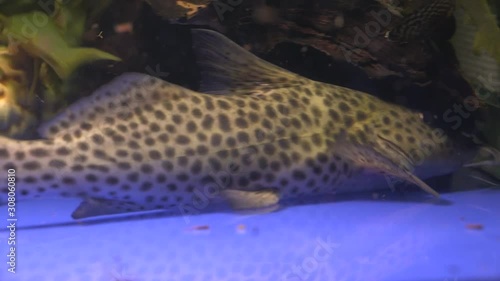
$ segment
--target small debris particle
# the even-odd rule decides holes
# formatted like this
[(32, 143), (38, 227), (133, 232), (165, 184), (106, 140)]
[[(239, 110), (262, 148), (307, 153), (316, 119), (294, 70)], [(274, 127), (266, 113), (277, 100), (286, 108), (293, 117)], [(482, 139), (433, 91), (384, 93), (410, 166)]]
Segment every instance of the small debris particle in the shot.
[(197, 225), (199, 226), (194, 226), (189, 229), (192, 231), (203, 231), (208, 230), (211, 228), (207, 225)]
[(483, 230), (484, 228), (485, 227), (481, 224), (477, 224), (469, 223), (471, 224), (467, 224), (466, 227), (467, 229), (476, 230)]
[(133, 25), (131, 22), (128, 22), (124, 23), (118, 24), (114, 26), (114, 31), (119, 34), (124, 33), (132, 33), (133, 31)]
[(245, 234), (246, 232), (246, 226), (244, 224), (241, 224), (237, 225), (237, 233), (240, 234)]

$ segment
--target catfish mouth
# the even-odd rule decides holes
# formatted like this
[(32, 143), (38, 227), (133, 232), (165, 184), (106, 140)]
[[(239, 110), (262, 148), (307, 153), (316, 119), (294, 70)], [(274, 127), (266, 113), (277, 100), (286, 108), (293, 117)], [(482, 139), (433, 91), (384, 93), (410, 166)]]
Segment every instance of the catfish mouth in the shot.
[(487, 146), (483, 146), (478, 149), (477, 153), (475, 153), (475, 157), (463, 165), (463, 167), (468, 168), (479, 168), (487, 166), (500, 166), (500, 151), (495, 148)]
[[(480, 147), (476, 145), (465, 144), (448, 140), (449, 144), (445, 146), (446, 148), (435, 151), (434, 147), (443, 147), (437, 143), (430, 143), (423, 142), (420, 148), (414, 147), (406, 149), (397, 143), (378, 134), (377, 139), (378, 150), (384, 155), (389, 158), (401, 168), (405, 170), (413, 173), (417, 176), (423, 178), (428, 178), (452, 173), (457, 170), (468, 165), (472, 165), (471, 162), (477, 154)], [(500, 151), (497, 151), (498, 161), (497, 163), (500, 164)], [(476, 163), (478, 166), (482, 163)]]
[(470, 165), (483, 165), (480, 163), (473, 161), (476, 157), (481, 148), (480, 146), (473, 146), (454, 143), (450, 148), (439, 153), (433, 153), (418, 165), (415, 168), (415, 173), (424, 178), (429, 178), (444, 175), (451, 174), (462, 168), (466, 168)]

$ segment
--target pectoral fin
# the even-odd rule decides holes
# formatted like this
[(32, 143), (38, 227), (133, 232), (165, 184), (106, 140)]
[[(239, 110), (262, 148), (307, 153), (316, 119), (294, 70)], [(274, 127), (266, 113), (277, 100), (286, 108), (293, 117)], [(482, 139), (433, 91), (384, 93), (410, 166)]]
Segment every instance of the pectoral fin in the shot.
[(230, 190), (224, 190), (222, 193), (223, 197), (227, 200), (230, 205), (235, 211), (242, 212), (246, 214), (265, 213), (271, 212), (277, 210), (279, 207), (279, 194), (277, 191), (270, 189), (264, 189), (266, 190), (252, 191)]
[(132, 212), (142, 211), (142, 209), (137, 205), (131, 202), (127, 202), (123, 201), (113, 200), (98, 198), (88, 198), (83, 201), (80, 204), (77, 208), (72, 214), (72, 218), (79, 219), (97, 216), (119, 214), (123, 213)]
[(411, 172), (411, 164), (403, 156), (398, 162), (398, 159), (390, 158), (384, 155), (373, 148), (368, 146), (362, 145), (344, 140), (340, 140), (335, 145), (334, 152), (351, 161), (355, 165), (360, 168), (382, 174), (386, 176), (393, 177), (406, 182), (411, 183), (417, 186), (436, 197), (440, 195), (433, 189)]

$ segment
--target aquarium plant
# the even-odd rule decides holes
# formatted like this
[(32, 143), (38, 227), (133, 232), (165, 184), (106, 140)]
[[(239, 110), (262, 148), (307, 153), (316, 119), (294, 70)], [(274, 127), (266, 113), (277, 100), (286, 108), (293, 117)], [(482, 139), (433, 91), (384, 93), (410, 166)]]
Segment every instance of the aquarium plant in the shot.
[(0, 134), (20, 138), (29, 138), (34, 136), (33, 128), (40, 122), (49, 118), (56, 112), (57, 108), (65, 105), (61, 89), (62, 85), (75, 70), (83, 65), (96, 61), (102, 60), (119, 61), (118, 57), (94, 48), (87, 48), (82, 46), (82, 37), (89, 19), (93, 18), (100, 14), (112, 1), (87, 1), (79, 0), (65, 1), (61, 0), (47, 1), (36, 1), (25, 0), (19, 1), (0, 2)]

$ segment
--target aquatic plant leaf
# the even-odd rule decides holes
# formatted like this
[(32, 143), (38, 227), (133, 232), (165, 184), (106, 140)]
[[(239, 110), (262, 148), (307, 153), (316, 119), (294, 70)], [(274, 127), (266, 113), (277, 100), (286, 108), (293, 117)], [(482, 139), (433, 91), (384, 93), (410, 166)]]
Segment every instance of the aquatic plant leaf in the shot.
[(75, 69), (84, 64), (99, 60), (107, 60), (120, 61), (118, 57), (94, 48), (88, 48), (70, 47), (51, 18), (44, 13), (36, 11), (25, 14), (21, 14), (6, 18), (6, 17), (1, 18), (4, 26), (1, 36), (7, 39), (11, 47), (20, 47), (33, 57), (40, 58), (51, 66), (61, 79), (66, 79)]
[(83, 35), (85, 31), (87, 21), (93, 19), (103, 12), (112, 2), (112, 0), (74, 0), (72, 1), (56, 1), (55, 4), (54, 14), (52, 16), (54, 22), (62, 32), (63, 35), (67, 43), (71, 46), (75, 46), (80, 44)]
[(0, 10), (2, 14), (7, 15), (11, 15), (20, 13), (24, 13), (30, 11), (37, 10), (41, 10), (46, 6), (44, 5), (40, 5), (40, 1), (34, 0), (18, 0), (14, 1), (10, 0), (11, 1), (0, 1)]
[(485, 51), (495, 58), (498, 63), (500, 63), (500, 29), (497, 23), (497, 18), (492, 12), (487, 0), (458, 0), (457, 5), (463, 8), (469, 19), (478, 29), (474, 39), (474, 50), (477, 52)]
[(21, 56), (15, 56), (9, 55), (8, 50), (4, 47), (0, 45), (0, 135), (15, 138), (26, 138), (33, 137), (29, 134), (34, 131), (37, 124), (37, 120), (33, 111), (32, 105), (29, 101), (29, 78), (24, 69), (31, 65), (30, 61), (25, 59)]
[(66, 106), (66, 100), (64, 96), (64, 91), (62, 90), (63, 82), (59, 78), (52, 68), (46, 63), (42, 63), (39, 69), (39, 80), (43, 88), (43, 106), (42, 117), (41, 119), (45, 121), (51, 118), (59, 111), (60, 107)]
[(493, 57), (494, 57), (497, 62), (500, 63), (500, 30), (498, 27), (494, 28), (491, 26), (483, 26), (478, 32), (475, 39), (474, 44), (474, 48), (478, 53), (482, 50), (486, 51)]
[(67, 0), (63, 3), (56, 1), (54, 13), (52, 17), (55, 23), (62, 32), (61, 33), (64, 37), (66, 42), (71, 46), (79, 45), (81, 41), (82, 36), (85, 30), (85, 25), (87, 18), (87, 11), (82, 6), (81, 1), (71, 1), (66, 4)]

